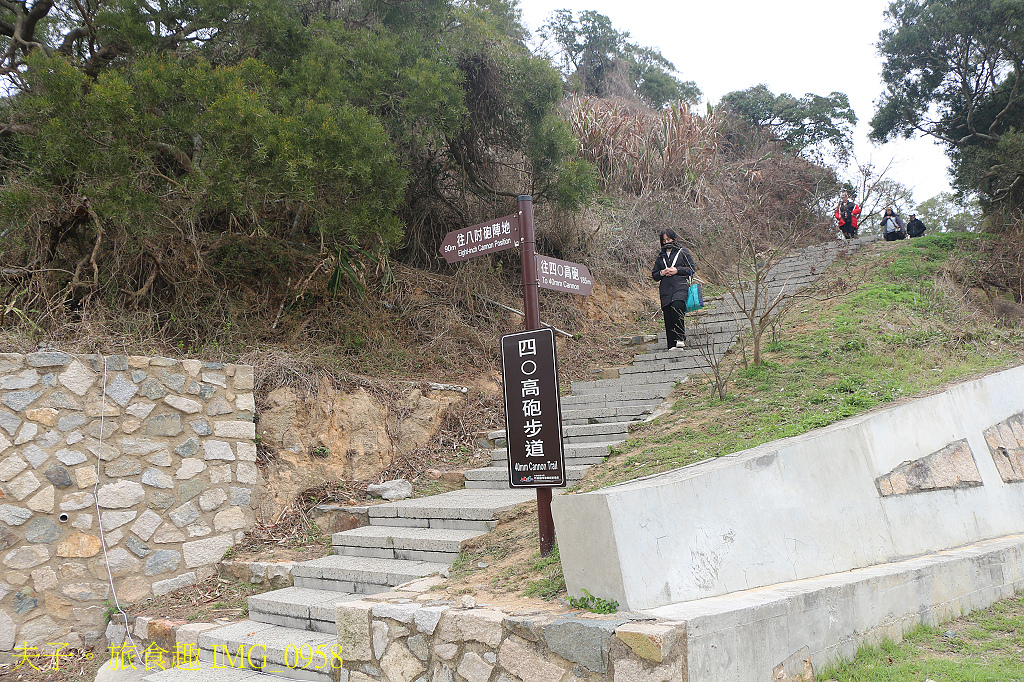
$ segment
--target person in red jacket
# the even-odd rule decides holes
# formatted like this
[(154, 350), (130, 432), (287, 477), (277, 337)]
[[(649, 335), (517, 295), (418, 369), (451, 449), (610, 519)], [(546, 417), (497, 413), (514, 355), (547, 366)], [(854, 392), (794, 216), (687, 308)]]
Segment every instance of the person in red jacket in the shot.
[(861, 207), (850, 199), (848, 193), (844, 191), (841, 193), (839, 203), (834, 215), (838, 225), (843, 234), (844, 238), (851, 239), (857, 237), (858, 225), (858, 217), (861, 212)]

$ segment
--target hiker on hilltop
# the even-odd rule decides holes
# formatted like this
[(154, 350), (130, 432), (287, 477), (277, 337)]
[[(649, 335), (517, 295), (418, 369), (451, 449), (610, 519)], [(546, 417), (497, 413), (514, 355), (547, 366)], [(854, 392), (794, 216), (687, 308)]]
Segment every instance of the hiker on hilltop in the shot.
[(840, 195), (840, 200), (834, 216), (841, 231), (845, 239), (852, 239), (857, 236), (858, 226), (858, 217), (861, 212), (861, 208), (855, 202), (851, 200), (847, 192), (843, 191)]
[(910, 218), (906, 226), (906, 230), (909, 237), (912, 238), (923, 236), (926, 230), (926, 227), (921, 220), (916, 217), (916, 214), (911, 213), (909, 217)]
[(676, 232), (667, 228), (659, 232), (661, 251), (655, 262), (651, 277), (659, 283), (660, 302), (664, 315), (667, 339), (667, 347), (670, 350), (685, 348), (685, 325), (684, 318), (690, 281), (696, 269), (694, 257), (690, 251), (678, 243)]
[(882, 220), (882, 228), (885, 241), (892, 241), (905, 239), (907, 235), (901, 218), (895, 212), (893, 207), (889, 206), (885, 210)]

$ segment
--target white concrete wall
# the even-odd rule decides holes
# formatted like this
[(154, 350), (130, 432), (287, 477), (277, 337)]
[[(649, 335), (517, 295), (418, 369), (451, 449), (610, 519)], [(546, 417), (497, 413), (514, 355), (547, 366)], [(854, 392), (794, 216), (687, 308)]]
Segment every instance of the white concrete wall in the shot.
[[(940, 394), (874, 412), (805, 434), (676, 470), (584, 494), (557, 496), (552, 504), (562, 565), (571, 595), (585, 588), (595, 595), (620, 601), (620, 608), (645, 609), (880, 564), (1024, 531), (1024, 484), (1001, 481), (982, 431), (1024, 410), (1024, 366), (956, 386)], [(983, 486), (881, 497), (874, 480), (905, 462), (921, 459), (960, 439), (968, 440)]]

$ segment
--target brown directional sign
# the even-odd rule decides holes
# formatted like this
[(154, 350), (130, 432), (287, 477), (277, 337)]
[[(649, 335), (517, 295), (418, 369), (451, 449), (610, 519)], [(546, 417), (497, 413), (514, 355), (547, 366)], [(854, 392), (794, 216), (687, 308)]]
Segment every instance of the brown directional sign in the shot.
[(452, 231), (447, 234), (438, 250), (448, 263), (452, 263), (520, 246), (519, 221), (519, 214), (514, 214), (473, 226)]
[(543, 288), (586, 296), (590, 295), (593, 287), (593, 278), (586, 266), (537, 254), (536, 256), (538, 285)]
[(501, 343), (510, 487), (562, 487), (566, 485), (554, 333), (551, 329), (538, 329), (501, 336)]

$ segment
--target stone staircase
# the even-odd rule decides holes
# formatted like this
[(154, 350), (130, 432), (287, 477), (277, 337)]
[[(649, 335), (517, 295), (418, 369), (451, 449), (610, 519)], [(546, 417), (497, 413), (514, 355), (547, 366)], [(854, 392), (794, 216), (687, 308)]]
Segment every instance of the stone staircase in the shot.
[[(301, 563), (293, 568), (294, 586), (249, 597), (249, 619), (205, 632), (198, 637), (199, 656), (205, 667), (201, 671), (168, 670), (145, 677), (146, 682), (241, 682), (253, 676), (253, 670), (311, 682), (343, 682), (340, 671), (318, 667), (319, 658), (303, 666), (294, 649), (308, 644), (314, 652), (321, 645), (327, 650), (338, 641), (334, 610), (338, 603), (385, 591), (446, 569), (455, 560), (464, 542), (493, 529), (499, 514), (535, 497), (532, 489), (509, 489), (504, 430), (486, 435), (491, 448), (491, 466), (467, 472), (465, 489), (424, 498), (404, 500), (366, 507), (370, 525), (332, 535), (332, 555)], [(732, 300), (718, 299), (698, 314), (687, 315), (687, 338), (693, 342), (684, 350), (665, 351), (665, 336), (640, 348), (631, 365), (603, 371), (607, 378), (571, 383), (572, 395), (562, 397), (566, 464), (569, 486), (579, 483), (588, 468), (606, 458), (610, 447), (626, 440), (632, 423), (653, 417), (677, 382), (707, 365), (701, 350), (720, 359), (746, 324)], [(804, 249), (781, 262), (769, 280), (769, 292), (806, 286), (832, 262), (841, 250), (858, 247), (865, 239)], [(235, 661), (240, 645), (245, 652), (255, 645), (260, 654), (255, 661)], [(226, 652), (234, 658), (224, 668), (210, 668), (215, 655), (223, 667)]]

